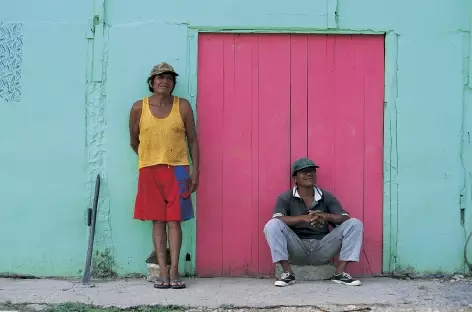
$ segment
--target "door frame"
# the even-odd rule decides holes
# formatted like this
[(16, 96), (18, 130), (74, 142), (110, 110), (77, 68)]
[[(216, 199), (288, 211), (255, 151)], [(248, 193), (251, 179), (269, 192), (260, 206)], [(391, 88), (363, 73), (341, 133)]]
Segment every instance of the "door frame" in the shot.
[[(241, 28), (233, 27), (197, 26), (187, 25), (187, 50), (188, 54), (186, 72), (188, 78), (189, 94), (189, 101), (194, 111), (196, 123), (198, 117), (196, 112), (198, 55), (198, 33), (230, 33), (303, 34), (346, 35), (383, 35), (385, 39), (384, 58), (384, 99), (383, 132), (383, 202), (382, 210), (383, 220), (383, 255), (382, 272), (387, 273), (394, 272), (397, 254), (398, 230), (397, 218), (398, 212), (398, 184), (396, 180), (398, 173), (397, 128), (397, 111), (396, 102), (398, 94), (397, 90), (398, 50), (398, 34), (392, 30), (360, 30), (340, 29), (298, 28)], [(198, 196), (195, 196), (195, 209), (198, 209)], [(196, 254), (196, 244), (193, 245), (192, 255)], [(192, 261), (195, 268), (195, 255)]]

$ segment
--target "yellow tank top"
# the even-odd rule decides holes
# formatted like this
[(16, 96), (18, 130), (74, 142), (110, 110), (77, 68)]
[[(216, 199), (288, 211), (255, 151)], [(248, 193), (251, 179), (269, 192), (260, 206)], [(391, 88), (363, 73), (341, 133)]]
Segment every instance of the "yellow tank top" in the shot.
[(184, 124), (180, 114), (180, 104), (179, 98), (174, 96), (173, 104), (170, 114), (164, 118), (157, 118), (151, 113), (148, 96), (142, 99), (142, 110), (140, 120), (139, 147), (138, 150), (139, 168), (161, 164), (176, 166), (179, 165), (189, 165), (186, 137), (186, 133)]

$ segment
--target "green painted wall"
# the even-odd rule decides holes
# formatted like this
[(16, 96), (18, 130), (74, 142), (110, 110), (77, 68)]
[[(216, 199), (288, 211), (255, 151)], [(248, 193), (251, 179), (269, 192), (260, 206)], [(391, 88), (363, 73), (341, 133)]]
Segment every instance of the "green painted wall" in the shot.
[(88, 43), (85, 39), (85, 28), (90, 12), (90, 3), (77, 1), (66, 6), (59, 0), (45, 2), (33, 1), (10, 1), (2, 3), (0, 13), (0, 59), (5, 66), (0, 66), (0, 266), (0, 272), (9, 272), (40, 275), (75, 275), (83, 268), (87, 237), (87, 229), (85, 225), (85, 209), (88, 205), (87, 174), (87, 162), (85, 105)]
[[(154, 64), (163, 61), (173, 64), (180, 73), (176, 94), (188, 98), (196, 108), (196, 41), (199, 31), (272, 31), (386, 33), (386, 64), (384, 214), (384, 271), (412, 270), (425, 273), (439, 271), (449, 273), (465, 270), (463, 251), (466, 234), (472, 231), (472, 116), (471, 37), (472, 5), (468, 0), (438, 0), (433, 7), (428, 1), (350, 0), (299, 1), (295, 4), (279, 0), (269, 1), (228, 0), (182, 1), (165, 3), (148, 0), (126, 1), (89, 0), (66, 5), (58, 0), (28, 1), (9, 2), (0, 12), (0, 28), (8, 30), (10, 51), (6, 58), (11, 65), (0, 73), (0, 238), (1, 245), (0, 271), (39, 275), (79, 275), (84, 265), (88, 231), (85, 220), (86, 209), (91, 205), (95, 175), (101, 173), (103, 180), (97, 227), (97, 248), (101, 253), (96, 262), (120, 275), (146, 271), (144, 260), (151, 248), (150, 225), (131, 219), (136, 188), (136, 157), (129, 147), (127, 126), (129, 109), (134, 101), (147, 94), (145, 79)], [(190, 253), (195, 261), (195, 221), (185, 224), (185, 238), (182, 254)], [(99, 18), (95, 33), (91, 33), (89, 21), (95, 13)], [(32, 8), (27, 11), (20, 9), (20, 5)]]

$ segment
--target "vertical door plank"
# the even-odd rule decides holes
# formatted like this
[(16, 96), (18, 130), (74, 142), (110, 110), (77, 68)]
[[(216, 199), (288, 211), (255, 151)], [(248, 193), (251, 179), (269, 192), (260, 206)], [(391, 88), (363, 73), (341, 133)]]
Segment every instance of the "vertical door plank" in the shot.
[[(335, 36), (335, 104), (332, 112), (336, 117), (335, 152), (335, 173), (334, 177), (336, 194), (341, 203), (351, 216), (363, 220), (364, 172), (364, 95), (363, 58), (355, 51), (355, 40), (350, 36)], [(362, 271), (362, 262), (350, 266), (350, 272), (355, 275), (359, 275)], [(360, 254), (362, 260), (363, 252)]]
[(382, 272), (383, 226), (383, 140), (384, 80), (384, 36), (365, 36), (362, 41), (357, 42), (357, 48), (363, 52), (365, 60), (364, 64), (365, 86), (365, 148), (364, 171), (364, 247), (367, 260), (364, 264), (364, 274), (377, 274)]
[(251, 210), (249, 214), (248, 221), (249, 230), (251, 234), (251, 261), (248, 269), (250, 275), (259, 275), (259, 264), (260, 252), (263, 242), (261, 238), (262, 234), (262, 229), (260, 225), (259, 202), (259, 66), (258, 43), (259, 40), (257, 35), (251, 35), (253, 36), (248, 36), (247, 43), (251, 45), (250, 63), (251, 69), (249, 78), (251, 83), (250, 88), (251, 97), (249, 101), (251, 105), (251, 117), (250, 121), (251, 133), (251, 185), (250, 183), (251, 191)]
[[(290, 152), (291, 156), (291, 163), (292, 163), (299, 158), (308, 156), (308, 142), (307, 125), (308, 115), (307, 82), (308, 78), (307, 51), (307, 43), (308, 35), (291, 35), (290, 64), (290, 98), (291, 120), (291, 127), (290, 131), (291, 139), (291, 148)], [(289, 178), (292, 184), (290, 176), (288, 173), (287, 178)]]
[(290, 38), (286, 35), (259, 35), (259, 42), (259, 227), (261, 232), (259, 242), (261, 248), (259, 258), (260, 274), (271, 274), (274, 268), (266, 241), (262, 232), (265, 223), (271, 218), (277, 196), (289, 187), (287, 177), (290, 169), (290, 94), (288, 86), (290, 85)]
[(320, 167), (317, 175), (318, 183), (321, 187), (332, 193), (336, 192), (335, 188), (334, 177), (335, 165), (334, 161), (335, 155), (335, 135), (337, 122), (337, 118), (334, 111), (335, 107), (334, 82), (334, 36), (316, 35), (314, 36), (309, 36), (308, 43), (308, 126), (307, 130), (308, 134), (308, 154)]
[(224, 151), (223, 166), (223, 228), (224, 271), (225, 275), (234, 276), (247, 275), (249, 263), (251, 259), (251, 234), (249, 225), (251, 218), (256, 216), (257, 206), (252, 208), (251, 191), (251, 106), (251, 42), (248, 42), (248, 36), (236, 34), (231, 38), (225, 41), (224, 56), (225, 105), (224, 110), (224, 141), (222, 142)]
[(232, 114), (235, 112), (235, 98), (236, 93), (235, 88), (235, 67), (234, 34), (228, 34), (223, 39), (223, 81), (224, 85), (223, 94), (224, 99), (223, 112), (223, 128), (219, 131), (223, 132), (223, 139), (220, 143), (223, 148), (223, 166), (222, 170), (223, 180), (222, 184), (223, 202), (222, 222), (223, 224), (223, 276), (229, 276), (231, 271), (231, 251), (233, 247), (226, 243), (231, 238), (232, 234), (227, 228), (233, 221), (227, 218), (230, 216), (229, 211), (233, 206), (231, 201), (232, 195), (236, 190), (230, 188), (235, 186), (231, 180), (231, 176), (234, 166), (231, 162), (232, 158), (232, 142), (228, 141), (234, 136), (232, 134), (237, 131), (235, 127), (234, 119)]
[(200, 145), (200, 156), (201, 160), (200, 169), (200, 184), (197, 194), (197, 219), (196, 226), (197, 230), (196, 237), (197, 242), (196, 263), (197, 274), (202, 277), (209, 276), (222, 276), (223, 246), (223, 181), (222, 177), (223, 167), (223, 154), (222, 143), (224, 138), (223, 133), (224, 82), (223, 75), (223, 43), (222, 38), (229, 35), (200, 34), (199, 38), (198, 57), (198, 68), (197, 123)]

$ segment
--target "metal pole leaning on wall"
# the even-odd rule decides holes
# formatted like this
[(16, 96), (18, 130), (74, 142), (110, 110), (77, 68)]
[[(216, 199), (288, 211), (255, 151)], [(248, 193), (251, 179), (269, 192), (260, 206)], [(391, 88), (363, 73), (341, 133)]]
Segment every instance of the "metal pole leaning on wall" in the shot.
[(98, 174), (96, 179), (95, 190), (92, 208), (88, 208), (88, 215), (89, 237), (88, 248), (87, 252), (85, 268), (84, 272), (83, 281), (82, 280), (83, 285), (89, 285), (91, 278), (91, 269), (93, 249), (95, 231), (97, 211), (98, 209), (98, 201), (100, 189), (100, 175)]

